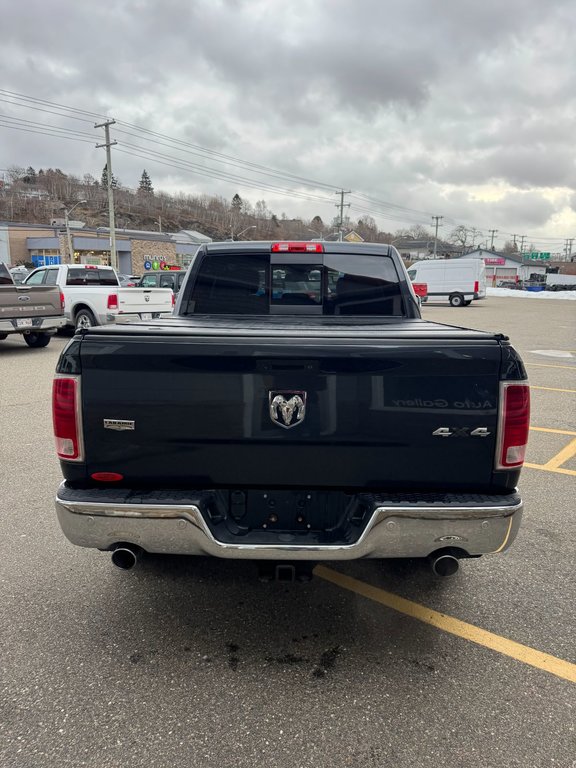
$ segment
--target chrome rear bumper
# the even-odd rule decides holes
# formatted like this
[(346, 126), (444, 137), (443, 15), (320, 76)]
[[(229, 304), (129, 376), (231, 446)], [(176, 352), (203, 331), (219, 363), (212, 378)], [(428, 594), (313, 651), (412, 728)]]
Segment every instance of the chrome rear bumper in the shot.
[(488, 497), (471, 495), (447, 497), (448, 503), (435, 502), (427, 504), (424, 496), (411, 503), (402, 503), (402, 499), (374, 496), (373, 509), (358, 540), (351, 544), (328, 544), (306, 543), (306, 536), (288, 533), (271, 536), (271, 543), (250, 543), (241, 536), (233, 543), (218, 540), (203, 516), (200, 503), (179, 493), (177, 503), (170, 503), (167, 492), (160, 494), (145, 493), (135, 497), (130, 491), (116, 501), (108, 490), (83, 492), (70, 489), (63, 482), (56, 497), (56, 510), (61, 527), (68, 540), (79, 546), (110, 550), (120, 542), (134, 544), (148, 552), (189, 555), (204, 555), (235, 559), (306, 560), (346, 560), (364, 558), (426, 557), (433, 552), (447, 547), (456, 548), (471, 556), (505, 551), (515, 539), (520, 524), (523, 505), (518, 495)]
[(55, 317), (42, 317), (24, 318), (32, 321), (32, 325), (22, 326), (17, 325), (17, 318), (12, 319), (0, 320), (0, 333), (11, 333), (54, 332), (58, 329), (63, 327), (67, 322), (65, 316), (57, 316)]

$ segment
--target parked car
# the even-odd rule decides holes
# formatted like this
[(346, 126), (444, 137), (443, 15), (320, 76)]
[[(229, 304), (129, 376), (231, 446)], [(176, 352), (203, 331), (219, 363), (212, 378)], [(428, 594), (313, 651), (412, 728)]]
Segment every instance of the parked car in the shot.
[(576, 290), (576, 275), (562, 274), (559, 273), (555, 274), (550, 274), (546, 275), (546, 290), (553, 291), (571, 290), (572, 291)]
[(29, 270), (24, 267), (16, 267), (9, 270), (11, 276), (13, 281), (17, 285), (22, 284), (24, 280), (29, 273)]
[[(520, 524), (522, 501), (516, 489), (525, 454), (529, 424), (529, 390), (523, 363), (505, 335), (424, 321), (399, 254), (393, 246), (334, 242), (312, 243), (228, 242), (201, 246), (178, 298), (175, 315), (168, 320), (95, 329), (76, 335), (61, 355), (53, 388), (56, 446), (65, 480), (57, 492), (56, 507), (61, 528), (73, 544), (111, 552), (114, 565), (130, 569), (143, 551), (280, 561), (283, 575), (304, 561), (368, 558), (430, 557), (436, 573), (447, 575), (458, 569), (458, 559), (505, 551), (513, 542)], [(292, 266), (320, 273), (320, 302), (310, 301), (308, 284), (295, 294)], [(272, 284), (271, 273), (283, 271), (291, 290)]]
[(14, 283), (12, 276), (4, 264), (0, 263), (0, 340), (6, 339), (8, 335), (21, 334), (28, 346), (38, 348), (47, 346), (52, 335), (65, 324), (64, 309), (64, 297), (61, 291), (56, 287), (30, 287)]
[(148, 271), (137, 281), (136, 286), (146, 288), (171, 288), (176, 296), (179, 292), (186, 275), (186, 270), (160, 270), (156, 271)]
[(58, 285), (64, 296), (66, 323), (78, 329), (84, 329), (97, 325), (104, 325), (121, 321), (128, 322), (135, 320), (150, 320), (162, 317), (169, 317), (173, 308), (174, 298), (170, 290), (154, 291), (143, 289), (121, 287), (116, 272), (110, 267), (79, 264), (69, 265), (64, 265), (42, 267), (32, 272), (25, 280), (25, 285)]
[(524, 286), (524, 282), (521, 280), (516, 281), (508, 280), (502, 280), (498, 282), (496, 287), (503, 288), (518, 290), (523, 290)]
[(136, 275), (132, 275), (118, 274), (118, 279), (121, 287), (136, 287), (141, 277), (142, 276)]

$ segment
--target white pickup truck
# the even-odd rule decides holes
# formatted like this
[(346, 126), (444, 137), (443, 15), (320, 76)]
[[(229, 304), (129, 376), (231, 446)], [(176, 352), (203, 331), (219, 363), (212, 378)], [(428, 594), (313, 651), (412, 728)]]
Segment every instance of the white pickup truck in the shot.
[(25, 286), (59, 286), (64, 296), (65, 303), (64, 310), (67, 324), (81, 329), (99, 325), (143, 320), (144, 321), (167, 317), (171, 315), (174, 303), (174, 296), (171, 289), (121, 288), (116, 272), (110, 267), (79, 264), (41, 267), (31, 272), (24, 281)]

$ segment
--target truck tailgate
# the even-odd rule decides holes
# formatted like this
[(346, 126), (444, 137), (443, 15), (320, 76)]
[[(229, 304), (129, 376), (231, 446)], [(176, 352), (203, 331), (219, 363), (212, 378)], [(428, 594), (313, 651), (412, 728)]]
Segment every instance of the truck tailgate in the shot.
[[(415, 321), (394, 324), (371, 331), (355, 328), (291, 333), (289, 328), (218, 329), (177, 327), (169, 321), (164, 328), (93, 329), (80, 341), (84, 432), (88, 464), (84, 471), (122, 473), (128, 486), (207, 488), (284, 487), (348, 489), (489, 489), (494, 466), (502, 347), (498, 336)], [(303, 419), (283, 426), (281, 408), (271, 415), (271, 402), (278, 394), (285, 402), (295, 395), (306, 401)]]
[(55, 317), (63, 315), (60, 298), (60, 289), (56, 287), (20, 285), (16, 286), (4, 286), (0, 294), (0, 320), (11, 318)]
[(173, 308), (173, 293), (171, 289), (122, 288), (118, 289), (119, 307), (119, 314), (166, 313), (171, 313)]

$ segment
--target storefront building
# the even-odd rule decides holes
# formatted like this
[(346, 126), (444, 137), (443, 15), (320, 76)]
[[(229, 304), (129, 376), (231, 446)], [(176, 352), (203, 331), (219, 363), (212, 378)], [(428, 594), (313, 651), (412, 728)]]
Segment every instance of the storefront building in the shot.
[[(36, 266), (64, 263), (111, 265), (111, 248), (108, 228), (70, 228), (70, 237), (60, 226), (52, 228), (21, 224), (2, 224), (0, 228), (0, 261), (13, 266), (26, 263)], [(210, 238), (196, 232), (184, 231), (177, 233), (158, 233), (134, 230), (117, 230), (116, 235), (116, 247), (120, 274), (143, 274), (147, 265), (161, 262), (168, 267), (187, 267), (202, 242), (211, 242)]]

